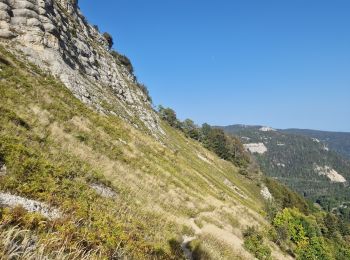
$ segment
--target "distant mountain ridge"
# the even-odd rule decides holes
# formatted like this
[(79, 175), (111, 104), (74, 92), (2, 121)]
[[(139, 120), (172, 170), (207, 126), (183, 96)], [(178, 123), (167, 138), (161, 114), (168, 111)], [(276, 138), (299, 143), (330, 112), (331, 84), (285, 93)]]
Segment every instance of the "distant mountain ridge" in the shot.
[(283, 132), (303, 135), (306, 136), (318, 139), (323, 142), (327, 144), (327, 145), (330, 149), (335, 151), (350, 159), (350, 133), (346, 132), (340, 132), (322, 131), (318, 130), (302, 129), (286, 129), (281, 131), (283, 131)]
[[(265, 174), (281, 181), (307, 198), (319, 203), (325, 208), (331, 209), (340, 205), (344, 202), (350, 201), (350, 191), (349, 187), (350, 175), (350, 161), (346, 155), (346, 141), (350, 142), (350, 134), (346, 133), (336, 133), (308, 130), (291, 129), (287, 130), (280, 130), (269, 127), (263, 126), (231, 125), (232, 126), (221, 127), (225, 132), (237, 135), (244, 144), (245, 148), (252, 154), (259, 164)], [(340, 140), (344, 140), (342, 146)]]

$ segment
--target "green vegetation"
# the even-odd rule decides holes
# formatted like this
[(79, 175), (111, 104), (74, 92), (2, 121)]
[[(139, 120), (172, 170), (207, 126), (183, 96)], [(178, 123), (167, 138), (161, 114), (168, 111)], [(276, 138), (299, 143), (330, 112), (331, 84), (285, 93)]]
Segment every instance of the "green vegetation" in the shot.
[(237, 137), (231, 135), (225, 134), (223, 130), (216, 128), (214, 128), (207, 124), (203, 124), (202, 127), (199, 127), (194, 124), (193, 120), (187, 119), (182, 122), (180, 122), (177, 118), (176, 112), (170, 108), (166, 108), (159, 106), (158, 110), (160, 117), (164, 120), (171, 126), (182, 131), (188, 137), (199, 141), (208, 149), (216, 154), (221, 158), (225, 160), (229, 161), (240, 167), (247, 167), (250, 161), (249, 155), (244, 151), (244, 147), (240, 141)]
[[(132, 64), (129, 58), (126, 56), (117, 52), (118, 51), (112, 50), (110, 52), (115, 59), (116, 62), (126, 68), (129, 73), (134, 76), (134, 69)], [(142, 83), (138, 82), (137, 83), (137, 79), (135, 76), (136, 84), (136, 85), (142, 92), (146, 97), (148, 102), (152, 103), (152, 99), (150, 95), (149, 91), (146, 85)]]
[[(220, 219), (221, 215), (220, 208), (224, 207), (232, 214), (236, 212), (241, 216), (250, 217), (257, 226), (265, 222), (258, 214), (263, 205), (257, 184), (238, 174), (239, 169), (229, 162), (220, 159), (196, 141), (186, 137), (178, 130), (162, 122), (166, 135), (160, 142), (145, 131), (133, 127), (116, 116), (99, 114), (76, 99), (66, 87), (54, 78), (29, 63), (20, 62), (17, 58), (0, 47), (0, 155), (1, 165), (6, 165), (6, 174), (0, 176), (0, 189), (2, 193), (11, 194), (38, 201), (57, 209), (62, 213), (62, 217), (50, 220), (37, 213), (30, 213), (20, 207), (0, 206), (0, 237), (12, 234), (13, 228), (26, 235), (23, 239), (14, 234), (15, 244), (0, 245), (0, 256), (8, 256), (8, 245), (17, 247), (19, 257), (25, 257), (27, 252), (21, 241), (32, 238), (42, 254), (56, 258), (56, 252), (63, 250), (61, 256), (71, 259), (77, 256), (104, 259), (127, 257), (133, 259), (182, 259), (183, 255), (180, 246), (184, 232), (193, 234), (190, 218), (200, 219), (200, 214), (207, 212)], [(211, 258), (232, 259), (233, 249), (218, 239), (219, 235), (215, 233), (199, 237), (196, 241)], [(102, 185), (116, 193), (114, 198), (105, 197), (92, 188), (94, 184)], [(219, 232), (226, 232), (221, 228), (231, 223), (224, 217), (216, 227)], [(33, 249), (29, 254), (34, 256), (40, 253)]]
[(304, 198), (303, 198), (298, 194), (292, 191), (291, 190), (280, 183), (270, 178), (265, 178), (264, 182), (272, 195), (274, 199), (274, 203), (278, 205), (278, 208), (282, 209), (287, 208), (296, 208), (300, 210), (302, 212), (306, 214), (309, 214), (311, 210), (310, 209), (309, 203), (306, 202)]
[(283, 132), (301, 135), (313, 138), (315, 138), (326, 144), (331, 150), (335, 151), (340, 154), (349, 159), (350, 159), (350, 133), (342, 132), (334, 132), (320, 131), (314, 130), (294, 129), (286, 129), (288, 130), (283, 130)]
[(104, 32), (106, 33), (103, 33), (103, 37), (104, 37), (108, 44), (109, 49), (110, 49), (112, 48), (114, 44), (113, 38), (108, 32)]
[(348, 259), (350, 251), (349, 239), (350, 229), (350, 225), (346, 223), (339, 217), (331, 213), (327, 213), (312, 206), (308, 206), (306, 201), (301, 197), (293, 192), (283, 185), (271, 180), (267, 178), (266, 183), (275, 199), (267, 203), (267, 215), (272, 224), (272, 228), (269, 232), (270, 239), (279, 246), (284, 251), (292, 256), (296, 256), (297, 259)]
[(164, 108), (163, 106), (159, 106), (158, 108), (158, 112), (160, 116), (160, 118), (167, 122), (170, 126), (179, 129), (181, 129), (181, 123), (177, 118), (176, 112), (173, 109), (169, 108)]
[[(325, 210), (341, 215), (344, 220), (350, 221), (350, 211), (347, 206), (350, 202), (350, 190), (348, 186), (348, 182), (344, 183), (333, 182), (325, 176), (321, 176), (314, 168), (318, 166), (322, 167), (327, 166), (334, 169), (348, 181), (350, 180), (350, 161), (333, 151), (326, 148), (324, 143), (306, 136), (293, 134), (288, 131), (274, 131), (264, 132), (259, 130), (260, 126), (231, 126), (224, 128), (225, 131), (238, 135), (244, 143), (264, 143), (268, 151), (263, 154), (255, 154), (253, 155), (260, 166), (263, 173), (285, 184), (305, 198), (317, 203)], [(305, 210), (299, 207), (300, 210), (305, 213)]]
[(199, 128), (195, 125), (194, 121), (190, 119), (186, 119), (182, 122), (181, 127), (182, 131), (185, 133), (186, 137), (187, 137), (191, 138), (195, 140), (199, 140), (201, 136), (201, 132)]
[(111, 51), (112, 56), (116, 59), (116, 61), (126, 68), (130, 74), (132, 74), (134, 73), (134, 69), (132, 64), (129, 58), (126, 56), (117, 52), (114, 50)]
[[(72, 250), (64, 245), (60, 247), (56, 246), (57, 240), (39, 240), (28, 230), (22, 230), (17, 227), (13, 227), (8, 229), (4, 229), (4, 227), (0, 227), (0, 259), (43, 259), (43, 256), (47, 256), (47, 258), (52, 259), (99, 259), (98, 253), (94, 251), (86, 252), (82, 246), (77, 244)], [(36, 243), (34, 248), (33, 243)]]
[(221, 158), (225, 160), (233, 162), (236, 165), (242, 167), (246, 167), (250, 160), (249, 155), (245, 151), (243, 145), (237, 137), (231, 135), (225, 134), (223, 130), (215, 128), (213, 128), (207, 124), (204, 124), (201, 129), (200, 134), (200, 140), (204, 145), (208, 149), (213, 151)]
[(257, 259), (261, 260), (265, 260), (272, 259), (271, 256), (271, 250), (268, 245), (264, 242), (265, 239), (263, 234), (254, 227), (249, 227), (243, 232), (244, 238), (244, 245), (246, 249), (254, 255)]
[(287, 243), (289, 248), (292, 248), (293, 252), (297, 255), (299, 259), (336, 259), (336, 251), (332, 251), (325, 241), (320, 229), (319, 224), (314, 216), (306, 216), (297, 210), (290, 209), (286, 208), (282, 212), (278, 213), (273, 221), (273, 225), (276, 231), (276, 241), (280, 244)]
[[(96, 252), (100, 259), (121, 255), (143, 259), (146, 255), (166, 259), (173, 258), (170, 251), (166, 252), (158, 247), (169, 248), (165, 240), (165, 246), (158, 242), (155, 235), (148, 231), (151, 227), (147, 218), (154, 219), (162, 217), (138, 209), (134, 201), (120, 199), (132, 196), (129, 190), (122, 187), (118, 189), (102, 175), (98, 169), (75, 153), (64, 150), (63, 144), (68, 136), (76, 136), (76, 144), (89, 145), (95, 150), (103, 151), (111, 158), (122, 158), (122, 152), (117, 146), (111, 147), (101, 134), (117, 137), (122, 135), (127, 138), (126, 132), (119, 127), (120, 121), (115, 118), (105, 118), (95, 113), (72, 96), (67, 89), (48, 75), (40, 75), (38, 70), (32, 72), (23, 63), (17, 63), (12, 56), (12, 62), (1, 62), (0, 105), (0, 155), (8, 170), (5, 176), (0, 177), (0, 190), (25, 197), (47, 202), (50, 206), (60, 208), (65, 217), (57, 221), (44, 219), (36, 213), (29, 213), (20, 208), (0, 208), (0, 222), (4, 233), (9, 232), (15, 225), (21, 230), (26, 230), (39, 239), (47, 250), (58, 251), (62, 248), (68, 253), (76, 251), (78, 245), (84, 248), (85, 253)], [(101, 183), (118, 191), (119, 199), (113, 201), (102, 197), (89, 187), (91, 183)], [(75, 122), (78, 116), (90, 121), (95, 128), (93, 132), (80, 120)], [(173, 230), (170, 226), (166, 229), (167, 221), (164, 221), (161, 230)], [(143, 239), (146, 231), (149, 239)], [(54, 244), (44, 241), (56, 241)], [(10, 55), (2, 50), (3, 54)], [(36, 76), (30, 76), (34, 72)], [(71, 138), (69, 142), (75, 142)]]
[(149, 91), (146, 85), (142, 83), (137, 83), (137, 85), (146, 97), (148, 102), (152, 103), (152, 99), (149, 93)]
[[(2, 193), (12, 194), (45, 203), (63, 214), (56, 219), (47, 219), (37, 212), (29, 212), (20, 206), (0, 205), (0, 258), (36, 258), (40, 256), (55, 259), (183, 259), (182, 240), (183, 235), (197, 236), (189, 245), (195, 259), (250, 259), (252, 255), (260, 259), (270, 259), (275, 255), (283, 255), (283, 251), (300, 259), (349, 259), (350, 226), (336, 215), (318, 210), (307, 203), (302, 198), (273, 180), (264, 180), (252, 170), (252, 164), (238, 139), (206, 124), (198, 128), (192, 120), (179, 121), (172, 109), (162, 109), (158, 112), (165, 122), (161, 124), (167, 136), (160, 137), (160, 141), (115, 116), (99, 114), (79, 101), (57, 80), (29, 63), (24, 63), (0, 47), (0, 167), (6, 166), (6, 172), (0, 175), (0, 189)], [(275, 199), (264, 209), (260, 192), (262, 182), (266, 183)], [(113, 191), (116, 195), (112, 197), (106, 197), (93, 188), (94, 183)], [(270, 223), (262, 217), (267, 216)]]

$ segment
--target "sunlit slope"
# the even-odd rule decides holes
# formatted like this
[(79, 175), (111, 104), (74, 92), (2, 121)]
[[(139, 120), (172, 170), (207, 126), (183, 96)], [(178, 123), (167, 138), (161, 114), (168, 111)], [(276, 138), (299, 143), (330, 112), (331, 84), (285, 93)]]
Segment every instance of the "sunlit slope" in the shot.
[[(236, 125), (223, 128), (228, 132), (233, 133), (239, 136), (246, 147), (257, 144), (266, 149), (262, 151), (253, 151), (253, 154), (265, 174), (276, 179), (285, 184), (305, 197), (319, 204), (326, 210), (331, 211), (333, 208), (342, 207), (343, 203), (348, 203), (350, 199), (350, 191), (349, 187), (350, 173), (350, 160), (342, 156), (330, 147), (323, 139), (319, 139), (298, 134), (290, 133), (291, 130), (272, 130), (268, 131), (260, 126), (244, 126)], [(346, 219), (350, 220), (349, 215), (344, 213)]]
[(64, 254), (90, 254), (88, 258), (107, 258), (118, 257), (142, 259), (182, 259), (190, 243), (201, 254), (213, 259), (253, 258), (243, 247), (242, 230), (249, 226), (256, 225), (262, 228), (267, 224), (262, 216), (263, 203), (257, 181), (252, 181), (238, 174), (238, 169), (230, 163), (220, 159), (197, 143), (163, 123), (166, 134), (160, 141), (130, 125), (117, 117), (98, 114), (87, 107), (78, 100), (59, 82), (30, 64), (21, 62), (1, 48), (0, 55), (0, 162), (7, 168), (0, 176), (1, 195), (13, 195), (43, 203), (61, 214), (55, 218), (47, 219), (38, 212), (29, 212), (13, 205), (4, 205), (0, 213), (2, 233), (15, 225), (20, 229), (28, 229), (47, 255), (64, 248)]

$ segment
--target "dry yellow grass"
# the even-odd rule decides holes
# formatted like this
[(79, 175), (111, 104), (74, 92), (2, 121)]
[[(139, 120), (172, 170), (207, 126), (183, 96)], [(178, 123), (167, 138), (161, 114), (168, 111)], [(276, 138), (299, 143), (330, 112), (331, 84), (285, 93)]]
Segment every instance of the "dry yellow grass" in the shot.
[[(2, 86), (1, 90), (9, 96), (1, 102), (30, 124), (30, 133), (40, 140), (31, 140), (26, 136), (21, 137), (29, 144), (46, 150), (43, 157), (61, 162), (62, 155), (86, 166), (92, 172), (100, 174), (108, 181), (117, 193), (116, 198), (110, 199), (99, 198), (99, 202), (111, 206), (105, 211), (137, 234), (138, 226), (142, 226), (141, 236), (146, 242), (170, 255), (172, 254), (169, 241), (176, 239), (181, 243), (181, 237), (187, 233), (195, 235), (202, 251), (207, 253), (210, 259), (250, 259), (251, 255), (244, 250), (241, 232), (246, 226), (255, 225), (262, 227), (268, 224), (259, 213), (264, 206), (257, 183), (246, 178), (238, 173), (238, 168), (207, 150), (199, 143), (186, 137), (180, 132), (163, 123), (166, 135), (159, 140), (139, 129), (134, 128), (128, 123), (114, 116), (100, 115), (87, 108), (75, 99), (56, 82), (54, 87), (40, 84), (40, 79), (29, 77), (30, 73), (21, 71), (28, 85), (35, 85), (35, 88), (8, 89)], [(81, 176), (72, 180), (85, 187), (87, 181)], [(97, 202), (89, 201), (91, 209), (100, 206)], [(138, 253), (145, 259), (150, 258), (145, 252)], [(130, 248), (131, 252), (139, 250), (137, 248)], [(105, 223), (99, 224), (108, 230)], [(15, 93), (6, 93), (10, 90)], [(51, 91), (46, 90), (51, 87)]]

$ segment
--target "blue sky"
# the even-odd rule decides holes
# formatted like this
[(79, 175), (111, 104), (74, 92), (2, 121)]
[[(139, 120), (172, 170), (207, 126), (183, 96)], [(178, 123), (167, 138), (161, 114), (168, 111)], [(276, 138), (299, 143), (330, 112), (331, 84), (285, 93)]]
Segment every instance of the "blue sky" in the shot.
[(180, 0), (106, 0), (93, 1), (79, 0), (80, 7), (91, 23), (98, 25), (101, 31), (109, 31), (113, 36), (116, 50), (126, 55), (132, 60), (138, 79), (147, 85), (156, 105), (160, 104), (171, 107), (176, 111), (180, 119), (191, 118), (199, 124), (206, 122), (215, 125), (225, 125), (238, 123), (267, 125), (279, 128), (287, 128), (291, 127), (341, 131), (350, 131), (350, 1), (346, 0)]

